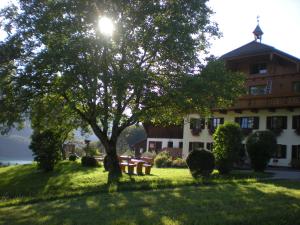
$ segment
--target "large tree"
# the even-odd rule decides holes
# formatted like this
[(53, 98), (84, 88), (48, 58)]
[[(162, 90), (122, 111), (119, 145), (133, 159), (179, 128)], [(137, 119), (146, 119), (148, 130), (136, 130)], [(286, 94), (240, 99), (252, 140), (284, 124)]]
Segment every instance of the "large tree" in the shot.
[[(20, 117), (30, 113), (35, 101), (48, 95), (63, 97), (63, 104), (75, 113), (80, 119), (88, 124), (104, 146), (108, 157), (110, 179), (121, 175), (116, 152), (116, 145), (119, 135), (125, 128), (143, 120), (162, 121), (180, 117), (189, 112), (197, 110), (204, 111), (232, 101), (241, 91), (241, 76), (226, 72), (223, 64), (215, 63), (208, 69), (206, 75), (201, 75), (203, 58), (209, 45), (208, 39), (219, 36), (217, 25), (210, 20), (211, 11), (207, 5), (207, 0), (176, 1), (170, 0), (129, 1), (107, 0), (19, 0), (17, 6), (10, 6), (1, 12), (2, 28), (9, 34), (1, 46), (1, 53), (7, 54), (5, 50), (9, 49), (9, 57), (1, 56), (1, 63), (9, 69), (1, 70), (1, 76), (5, 77), (5, 82), (0, 84), (3, 88), (12, 87), (9, 91), (16, 98), (20, 100), (20, 106), (7, 125), (12, 125), (11, 121), (20, 121)], [(99, 18), (111, 18), (114, 28), (112, 36), (103, 35), (98, 28)], [(1, 100), (8, 110), (16, 101), (3, 94)], [(6, 123), (2, 108), (0, 122)]]

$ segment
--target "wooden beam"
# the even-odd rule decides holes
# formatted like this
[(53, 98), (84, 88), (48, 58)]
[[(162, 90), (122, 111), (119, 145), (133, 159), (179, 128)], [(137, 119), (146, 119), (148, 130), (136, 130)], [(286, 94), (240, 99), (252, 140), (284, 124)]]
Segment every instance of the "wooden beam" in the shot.
[(271, 112), (276, 112), (276, 108), (268, 108), (268, 111)]
[(250, 111), (254, 113), (258, 113), (260, 111), (258, 109), (254, 108), (255, 109), (250, 109)]
[(218, 111), (222, 114), (227, 114), (227, 110), (225, 109), (221, 109)]
[(234, 112), (240, 114), (242, 113), (242, 110), (240, 109), (234, 109)]

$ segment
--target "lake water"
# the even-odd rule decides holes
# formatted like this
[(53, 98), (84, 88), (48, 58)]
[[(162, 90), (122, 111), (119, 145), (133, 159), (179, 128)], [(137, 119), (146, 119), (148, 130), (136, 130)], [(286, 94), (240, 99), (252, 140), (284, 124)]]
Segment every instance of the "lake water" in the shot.
[(33, 160), (27, 159), (12, 159), (4, 158), (0, 158), (0, 164), (5, 165), (17, 165), (15, 164), (21, 165), (26, 164), (30, 164), (34, 161)]

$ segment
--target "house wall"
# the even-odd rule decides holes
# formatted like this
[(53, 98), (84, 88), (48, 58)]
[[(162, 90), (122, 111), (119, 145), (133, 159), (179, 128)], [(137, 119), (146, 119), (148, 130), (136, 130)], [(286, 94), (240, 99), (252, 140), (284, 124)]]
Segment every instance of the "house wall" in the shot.
[[(246, 110), (242, 111), (242, 113), (236, 113), (233, 111), (229, 111), (225, 114), (218, 113), (214, 113), (213, 117), (223, 117), (225, 121), (229, 121), (234, 122), (236, 117), (259, 117), (259, 130), (266, 130), (266, 120), (267, 116), (287, 116), (287, 127), (277, 138), (277, 144), (287, 145), (286, 159), (280, 159), (276, 162), (271, 159), (269, 165), (278, 166), (290, 166), (292, 151), (292, 145), (300, 145), (300, 136), (296, 134), (292, 127), (292, 117), (296, 115), (300, 115), (300, 108), (292, 110), (292, 112), (286, 109), (277, 109), (274, 113), (267, 110), (259, 110), (257, 113)], [(207, 122), (204, 130), (197, 136), (192, 135), (190, 128), (190, 118), (201, 118), (196, 114), (190, 114), (184, 118), (183, 144), (183, 158), (186, 158), (189, 152), (189, 142), (204, 142), (204, 146), (206, 147), (206, 144), (213, 142), (212, 135), (209, 134), (207, 127)]]

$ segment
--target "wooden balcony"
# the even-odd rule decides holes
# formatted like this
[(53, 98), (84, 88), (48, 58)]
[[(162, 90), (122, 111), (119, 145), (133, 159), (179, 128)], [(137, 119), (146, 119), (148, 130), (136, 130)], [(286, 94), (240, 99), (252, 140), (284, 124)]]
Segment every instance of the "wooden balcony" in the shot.
[(282, 108), (291, 108), (300, 107), (300, 95), (296, 95), (276, 96), (270, 96), (264, 95), (266, 96), (245, 96), (238, 99), (237, 103), (230, 109), (243, 109), (241, 110), (250, 109), (255, 109)]

